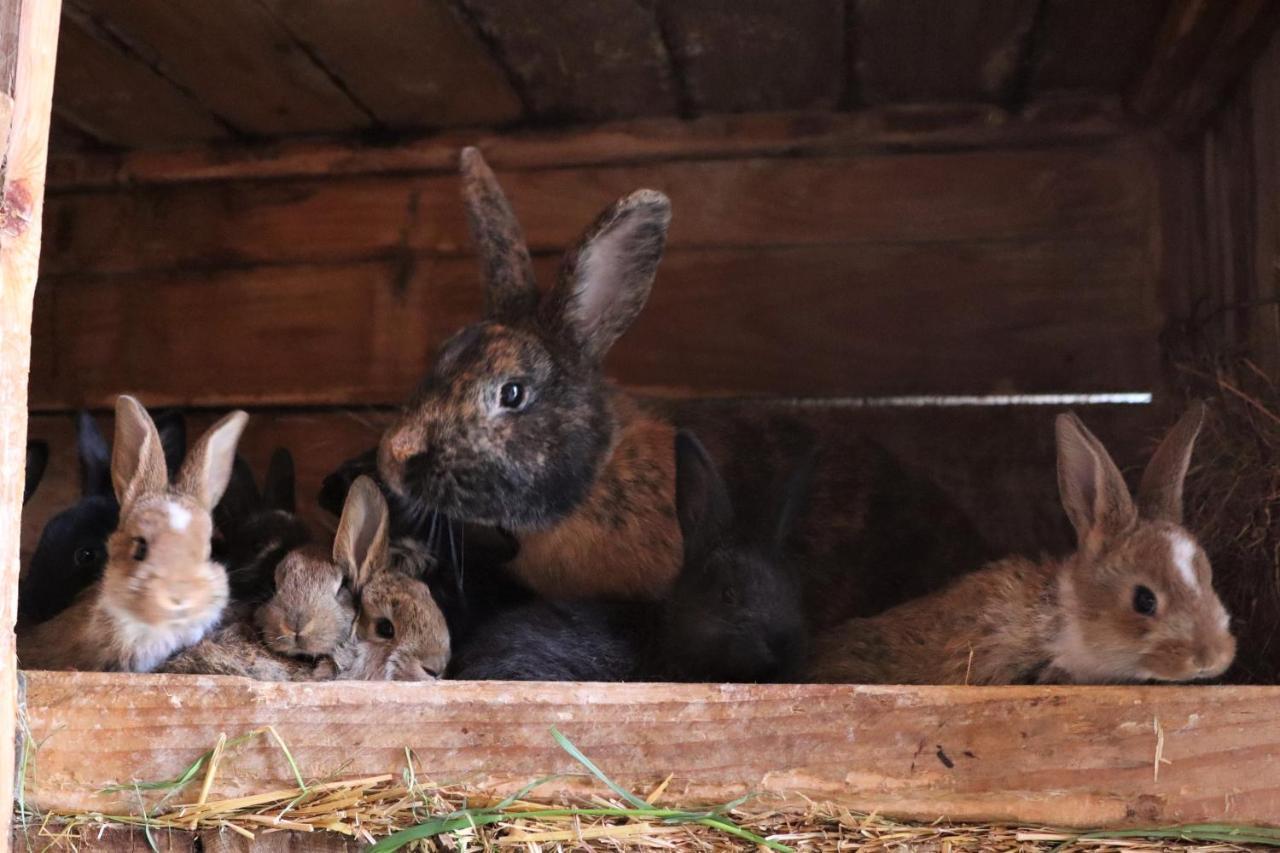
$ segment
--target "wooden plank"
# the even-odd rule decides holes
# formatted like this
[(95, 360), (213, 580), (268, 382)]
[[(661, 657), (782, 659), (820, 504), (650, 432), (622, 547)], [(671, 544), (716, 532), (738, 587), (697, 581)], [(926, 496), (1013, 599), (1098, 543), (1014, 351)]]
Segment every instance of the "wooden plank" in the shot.
[[(1154, 192), (1150, 153), (1140, 147), (1121, 145), (1066, 150), (889, 155), (872, 157), (676, 162), (640, 166), (544, 170), (500, 174), (534, 252), (562, 251), (614, 199), (643, 186), (663, 190), (671, 196), (675, 213), (669, 244), (674, 248), (952, 241), (1038, 237), (1115, 236), (1142, 228)], [(45, 274), (105, 272), (396, 257), (407, 251), (458, 255), (471, 247), (454, 174), (445, 176), (152, 187), (131, 192), (58, 194), (51, 197)]]
[(20, 21), (18, 28), (0, 30), (0, 52), (15, 56), (12, 81), (13, 113), (0, 179), (0, 838), (6, 843), (10, 836), (11, 808), (14, 798), (18, 705), (14, 635), (27, 423), (27, 379), (30, 360), (32, 305), (38, 270), (46, 161), (60, 12), (58, 0), (6, 0), (0, 4), (0, 21)]
[[(1156, 314), (1145, 241), (1076, 241), (892, 244), (834, 247), (674, 251), (665, 259), (650, 305), (612, 354), (611, 371), (624, 383), (665, 393), (822, 395), (1010, 391), (1125, 390), (1149, 388), (1156, 375)], [(38, 375), (52, 380), (33, 388), (34, 406), (105, 405), (124, 388), (159, 402), (210, 405), (235, 402), (265, 404), (400, 403), (445, 337), (480, 315), (481, 290), (472, 260), (418, 258), (412, 261), (248, 268), (206, 273), (167, 273), (47, 280), (37, 307), (52, 332), (37, 353)], [(555, 259), (541, 259), (537, 267), (544, 282), (554, 274)], [(271, 358), (244, 341), (271, 342)]]
[(1280, 378), (1280, 289), (1280, 39), (1274, 39), (1251, 73), (1249, 89), (1252, 95), (1253, 171), (1255, 182), (1255, 256), (1254, 261), (1255, 285), (1250, 296), (1251, 303), (1249, 337), (1252, 353), (1263, 370), (1273, 377)]
[(853, 8), (854, 45), (851, 73), (857, 80), (857, 92), (862, 101), (873, 104), (907, 101), (1001, 101), (1008, 96), (1032, 25), (1036, 4), (1022, 0), (948, 0), (944, 4), (930, 0), (857, 0)]
[(1115, 93), (1128, 91), (1150, 57), (1154, 41), (1170, 1), (1164, 0), (1046, 0), (1039, 47), (1031, 80), (1032, 91), (1076, 90)]
[(267, 5), (345, 84), (382, 124), (398, 128), (504, 124), (521, 117), (521, 103), (502, 70), (481, 41), (446, 0), (427, 0), (411, 3), (400, 0), (267, 0)]
[(104, 39), (87, 17), (69, 10), (62, 28), (60, 58), (58, 65), (55, 109), (62, 120), (104, 142), (127, 146), (168, 144), (223, 138), (228, 133), (208, 110), (114, 43)]
[(696, 112), (732, 112), (835, 108), (844, 91), (844, 4), (838, 0), (749, 0), (728, 6), (709, 0), (665, 0), (658, 11), (665, 41), (680, 76), (686, 107)]
[(650, 8), (633, 0), (596, 0), (590, 3), (549, 3), (542, 0), (459, 0), (516, 79), (528, 108), (541, 120), (592, 120), (651, 115), (671, 115), (677, 110), (669, 59), (663, 46), (655, 16)]
[[(447, 682), (436, 684), (284, 685), (205, 677), (28, 673), (26, 710), (32, 736), (41, 744), (25, 787), (28, 801), (43, 809), (135, 809), (136, 794), (101, 794), (106, 785), (174, 777), (224, 732), (233, 735), (274, 724), (308, 776), (340, 767), (349, 778), (401, 771), (406, 748), (438, 779), (469, 779), (488, 787), (511, 786), (558, 773), (538, 794), (595, 789), (581, 767), (554, 743), (548, 731), (553, 724), (618, 782), (641, 789), (673, 774), (668, 799), (711, 803), (748, 792), (796, 803), (803, 797), (914, 819), (997, 820), (1076, 826), (1150, 825), (1199, 822), (1274, 823), (1280, 810), (1280, 778), (1274, 762), (1280, 743), (1280, 705), (1275, 687), (930, 688), (758, 685), (559, 685)], [(290, 786), (292, 775), (277, 746), (264, 739), (224, 756), (212, 793), (231, 796)]]
[(192, 93), (213, 112), (244, 132), (262, 135), (353, 130), (370, 125), (370, 116), (334, 83), (330, 76), (307, 55), (273, 15), (256, 0), (220, 0), (216, 5), (200, 0), (74, 0), (75, 7), (108, 23), (115, 34), (147, 62)]

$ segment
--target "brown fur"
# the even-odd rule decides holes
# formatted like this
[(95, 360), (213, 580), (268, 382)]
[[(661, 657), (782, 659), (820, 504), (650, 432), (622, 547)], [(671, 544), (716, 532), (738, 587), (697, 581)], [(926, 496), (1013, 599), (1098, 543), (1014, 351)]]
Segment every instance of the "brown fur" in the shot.
[(344, 571), (319, 547), (303, 547), (290, 552), (275, 569), (275, 591), (272, 597), (255, 611), (254, 620), (266, 646), (281, 655), (308, 657), (332, 655), (335, 649), (349, 637), (355, 616), (355, 605), (349, 589), (344, 584)]
[[(1184, 681), (1220, 675), (1230, 664), (1236, 650), (1225, 611), (1213, 591), (1210, 562), (1188, 531), (1179, 525), (1181, 484), (1204, 410), (1196, 405), (1170, 432), (1144, 474), (1138, 513), (1118, 470), (1101, 444), (1072, 414), (1058, 420), (1059, 482), (1064, 507), (1077, 530), (1079, 551), (1064, 561), (1034, 563), (1019, 557), (995, 563), (939, 592), (899, 606), (877, 617), (849, 620), (818, 639), (808, 674), (811, 680), (866, 683), (944, 683), (999, 684), (1026, 682)], [(1140, 585), (1154, 593), (1157, 608), (1152, 616), (1136, 611), (1135, 594)]]
[(237, 608), (236, 612), (228, 615), (227, 623), (198, 643), (177, 653), (160, 668), (160, 672), (186, 674), (204, 674), (240, 676), (266, 681), (295, 681), (326, 680), (335, 676), (335, 668), (330, 660), (304, 661), (273, 653), (265, 647), (259, 634), (249, 619), (249, 614), (245, 608)]

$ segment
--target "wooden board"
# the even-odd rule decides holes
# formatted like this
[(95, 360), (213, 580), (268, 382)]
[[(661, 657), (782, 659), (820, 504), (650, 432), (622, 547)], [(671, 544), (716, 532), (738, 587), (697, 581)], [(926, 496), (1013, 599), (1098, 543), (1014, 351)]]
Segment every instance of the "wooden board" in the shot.
[(41, 239), (45, 171), (60, 13), (58, 0), (5, 0), (0, 3), (0, 21), (19, 21), (19, 27), (0, 30), (0, 55), (13, 55), (12, 81), (6, 81), (4, 94), (12, 96), (13, 107), (0, 178), (0, 841), (8, 842), (15, 777), (15, 746), (19, 703), (13, 628), (16, 616), (19, 543), (27, 429), (27, 377), (30, 358), (32, 303), (36, 282)]
[(116, 44), (108, 40), (87, 16), (68, 10), (62, 27), (57, 79), (55, 110), (63, 120), (99, 141), (117, 145), (159, 145), (214, 139), (227, 136), (227, 131), (206, 108)]
[(845, 11), (840, 0), (749, 0), (728, 5), (713, 1), (666, 0), (657, 7), (663, 35), (678, 73), (685, 107), (697, 113), (716, 112), (772, 111), (787, 109), (831, 109), (837, 105), (844, 91)]
[(369, 126), (372, 118), (304, 51), (270, 12), (256, 0), (220, 0), (216, 4), (198, 0), (74, 0), (75, 7), (109, 21), (112, 31), (142, 59), (193, 94), (204, 105), (242, 132), (262, 135), (352, 130)]
[(1022, 0), (949, 0), (942, 4), (931, 0), (858, 0), (853, 5), (854, 47), (851, 58), (859, 99), (872, 104), (901, 101), (1002, 101), (1008, 97), (1031, 30), (1036, 4)]
[(542, 120), (593, 120), (646, 115), (669, 115), (675, 113), (676, 101), (670, 62), (652, 9), (633, 0), (594, 0), (590, 3), (548, 2), (544, 0), (461, 0), (461, 4), (514, 76), (529, 111)]
[[(1150, 154), (1138, 145), (1110, 145), (1060, 150), (885, 155), (868, 157), (670, 162), (636, 166), (565, 168), (499, 174), (534, 252), (561, 251), (613, 200), (643, 186), (669, 193), (674, 209), (669, 245), (674, 248), (780, 245), (941, 242), (991, 239), (1117, 237), (1143, 229), (1153, 190)], [(43, 273), (115, 273), (141, 270), (393, 257), (407, 251), (449, 255), (470, 251), (456, 175), (448, 175), (156, 187), (117, 193), (59, 193), (50, 197), (48, 245)]]
[(1154, 40), (1171, 0), (1047, 0), (1031, 82), (1032, 92), (1063, 90), (1086, 90), (1098, 92), (1126, 92), (1151, 57)]
[(479, 38), (446, 0), (427, 0), (410, 3), (399, 0), (268, 0), (267, 5), (350, 90), (381, 123), (391, 127), (446, 127), (464, 125), (501, 125), (519, 118), (522, 106), (506, 75)]
[[(549, 736), (553, 724), (622, 785), (650, 786), (672, 773), (669, 799), (718, 802), (750, 791), (795, 802), (804, 796), (888, 815), (920, 819), (997, 820), (1089, 827), (1201, 822), (1274, 823), (1280, 811), (1280, 695), (1275, 688), (1139, 687), (1083, 688), (927, 688), (808, 686), (442, 684), (282, 685), (203, 677), (28, 673), (25, 716), (38, 747), (25, 786), (26, 800), (38, 807), (81, 810), (125, 807), (121, 796), (99, 793), (107, 785), (174, 777), (225, 732), (232, 736), (274, 724), (308, 777), (339, 769), (350, 778), (401, 771), (407, 747), (435, 779), (513, 786), (554, 773), (569, 775), (548, 783), (541, 794), (592, 787), (581, 768)], [(267, 741), (243, 746), (223, 759), (213, 795), (230, 796), (289, 786), (292, 774), (278, 748)]]

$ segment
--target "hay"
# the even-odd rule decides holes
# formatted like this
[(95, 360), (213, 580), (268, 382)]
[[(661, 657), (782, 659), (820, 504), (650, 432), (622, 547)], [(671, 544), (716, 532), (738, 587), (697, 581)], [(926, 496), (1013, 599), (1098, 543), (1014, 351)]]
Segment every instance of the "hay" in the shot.
[[(331, 832), (371, 846), (372, 853), (409, 849), (453, 851), (513, 849), (535, 851), (566, 849), (702, 851), (717, 850), (836, 851), (937, 851), (941, 853), (985, 853), (989, 851), (1233, 851), (1280, 845), (1280, 830), (1212, 825), (1090, 832), (993, 824), (909, 823), (820, 803), (802, 805), (747, 798), (716, 806), (665, 803), (669, 777), (643, 797), (619, 787), (553, 728), (555, 739), (614, 795), (537, 800), (532, 792), (551, 779), (538, 780), (508, 797), (461, 785), (437, 785), (420, 779), (413, 756), (406, 751), (406, 767), (400, 774), (305, 783), (300, 775), (298, 786), (227, 799), (209, 799), (223, 755), (252, 738), (271, 735), (287, 756), (288, 748), (275, 732), (266, 728), (234, 739), (220, 738), (215, 746), (173, 780), (118, 787), (117, 791), (166, 791), (159, 803), (135, 814), (20, 812), (17, 823), (29, 850), (72, 849), (91, 843), (109, 827), (141, 830), (154, 851), (166, 832), (222, 831), (254, 839), (274, 832)], [(187, 803), (179, 799), (198, 782), (198, 793)]]
[(1210, 412), (1200, 437), (1184, 491), (1186, 524), (1197, 534), (1213, 562), (1216, 587), (1232, 615), (1239, 648), (1236, 664), (1224, 680), (1235, 683), (1280, 683), (1280, 523), (1280, 390), (1251, 361), (1202, 358), (1177, 365), (1176, 384), (1187, 398), (1208, 399)]

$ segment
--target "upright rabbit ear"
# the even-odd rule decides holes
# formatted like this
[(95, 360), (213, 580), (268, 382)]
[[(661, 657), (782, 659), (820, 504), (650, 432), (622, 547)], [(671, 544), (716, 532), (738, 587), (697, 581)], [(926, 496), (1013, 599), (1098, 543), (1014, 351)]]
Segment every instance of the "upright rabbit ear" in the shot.
[(292, 513), (296, 512), (295, 477), (295, 469), (292, 454), (285, 448), (279, 447), (274, 450), (269, 462), (264, 488), (263, 502), (267, 508)]
[(471, 233), (481, 259), (486, 289), (485, 309), (487, 318), (495, 320), (512, 320), (531, 315), (536, 308), (538, 296), (531, 260), (521, 227), (511, 206), (492, 172), (477, 148), (467, 147), (461, 152), (460, 163), (464, 202)]
[(248, 414), (242, 411), (233, 411), (214, 424), (195, 444), (183, 465), (179, 474), (177, 484), (179, 490), (193, 498), (208, 511), (212, 511), (219, 502), (228, 485), (232, 472), (238, 442), (248, 419)]
[(261, 509), (262, 501), (252, 469), (245, 458), (238, 453), (235, 455), (229, 480), (218, 503), (215, 518), (217, 525), (224, 533), (242, 523), (252, 515)]
[(333, 559), (345, 571), (357, 593), (364, 586), (375, 571), (387, 561), (389, 546), (389, 511), (385, 499), (377, 485), (369, 477), (361, 476), (351, 485), (340, 519), (333, 547)]
[(117, 399), (115, 432), (111, 470), (116, 496), (122, 508), (127, 507), (143, 494), (163, 493), (168, 487), (168, 473), (159, 434), (150, 416), (138, 400), (128, 395), (122, 395)]
[(80, 467), (81, 489), (82, 496), (110, 496), (113, 492), (111, 466), (111, 452), (91, 413), (82, 410), (77, 417), (77, 444)]
[(807, 450), (790, 475), (783, 489), (776, 513), (771, 538), (767, 544), (775, 555), (783, 552), (785, 544), (795, 526), (795, 522), (805, 509), (811, 492), (819, 454), (818, 448), (815, 444)]
[(154, 419), (160, 438), (169, 472), (178, 472), (185, 458), (187, 441), (185, 416), (178, 409), (166, 409), (155, 413)]
[(1130, 529), (1137, 520), (1137, 514), (1123, 477), (1108, 453), (1098, 440), (1073, 413), (1058, 415), (1056, 423), (1058, 454), (1058, 477), (1061, 500), (1075, 530), (1081, 551), (1097, 553), (1108, 541)]
[(26, 459), (23, 503), (25, 504), (33, 495), (43, 476), (48, 463), (49, 449), (47, 442), (36, 440), (28, 440), (26, 448)]
[(604, 213), (565, 257), (555, 286), (548, 296), (544, 309), (544, 320), (555, 333), (583, 351), (588, 360), (600, 361), (618, 338), (627, 330), (647, 301), (664, 249), (671, 212), (669, 198), (654, 190), (640, 190), (622, 199)]
[(728, 538), (733, 525), (734, 515), (728, 491), (713, 461), (699, 440), (691, 432), (680, 430), (675, 439), (676, 477), (676, 509), (683, 539), (686, 565), (697, 563)]
[(1143, 474), (1138, 493), (1138, 507), (1143, 516), (1155, 520), (1161, 520), (1181, 525), (1183, 516), (1183, 483), (1188, 471), (1193, 447), (1204, 421), (1206, 408), (1203, 402), (1195, 401), (1159, 445)]

